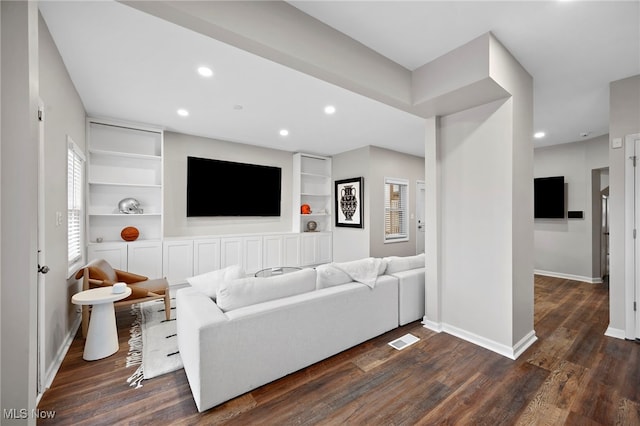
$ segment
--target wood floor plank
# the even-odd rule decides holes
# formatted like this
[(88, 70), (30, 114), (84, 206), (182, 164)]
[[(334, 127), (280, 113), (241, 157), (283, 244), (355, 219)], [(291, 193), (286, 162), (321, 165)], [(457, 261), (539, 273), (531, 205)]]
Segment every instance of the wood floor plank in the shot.
[[(570, 407), (580, 389), (586, 385), (587, 368), (562, 360), (555, 370), (551, 372), (549, 376), (533, 397), (525, 411), (529, 413), (534, 413), (538, 412), (542, 409), (547, 409), (551, 407), (558, 409), (556, 414), (566, 418)], [(535, 416), (528, 415), (529, 418), (535, 418)]]
[(620, 425), (640, 425), (640, 403), (635, 402), (625, 398), (621, 398), (616, 414), (615, 424)]
[(513, 367), (502, 378), (499, 386), (494, 386), (472, 414), (463, 418), (461, 422), (465, 424), (484, 425), (512, 425), (518, 419), (537, 390), (544, 382), (549, 373), (545, 370), (531, 364), (515, 362)]
[[(201, 413), (197, 412), (184, 371), (180, 370), (144, 382), (140, 389), (131, 388), (125, 381), (136, 367), (125, 368), (132, 314), (126, 309), (116, 313), (120, 347), (116, 354), (103, 360), (89, 362), (82, 360), (83, 340), (76, 336), (50, 389), (46, 390), (38, 409), (56, 412), (54, 419), (39, 419), (37, 424), (76, 425), (148, 424), (161, 425), (287, 425), (291, 424), (352, 425), (432, 425), (436, 424), (459, 425), (640, 425), (640, 344), (603, 336), (608, 323), (608, 287), (604, 284), (590, 284), (557, 278), (536, 276), (534, 322), (538, 341), (515, 361), (444, 333), (436, 333), (415, 322), (399, 328)], [(386, 343), (407, 333), (415, 334), (421, 340), (400, 352)]]
[(416, 421), (416, 425), (427, 425), (442, 424), (451, 425), (462, 424), (462, 419), (471, 416), (475, 410), (475, 406), (487, 395), (495, 384), (490, 378), (483, 374), (476, 372), (443, 400), (438, 406), (431, 410), (422, 417)]
[(565, 424), (570, 413), (569, 409), (563, 409), (540, 401), (534, 400), (527, 407), (521, 416), (516, 421), (515, 426), (549, 426)]

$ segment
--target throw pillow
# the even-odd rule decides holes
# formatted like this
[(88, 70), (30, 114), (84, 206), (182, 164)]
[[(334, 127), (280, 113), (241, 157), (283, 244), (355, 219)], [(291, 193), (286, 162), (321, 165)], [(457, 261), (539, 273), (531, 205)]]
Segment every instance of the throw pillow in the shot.
[(196, 289), (210, 297), (214, 300), (216, 300), (217, 290), (222, 282), (229, 281), (241, 278), (245, 276), (245, 273), (239, 265), (234, 265), (221, 269), (212, 271), (188, 278), (187, 277), (187, 282)]
[(242, 307), (313, 291), (315, 290), (316, 282), (316, 271), (313, 269), (305, 269), (293, 272), (286, 274), (264, 278), (260, 277), (249, 277), (225, 282), (221, 284), (217, 291), (217, 304), (224, 312), (236, 309)]
[(421, 268), (425, 267), (425, 254), (423, 253), (418, 255), (412, 256), (407, 256), (401, 257), (397, 256), (393, 256), (385, 258), (387, 261), (387, 267), (385, 273), (390, 274), (397, 272), (413, 269)]

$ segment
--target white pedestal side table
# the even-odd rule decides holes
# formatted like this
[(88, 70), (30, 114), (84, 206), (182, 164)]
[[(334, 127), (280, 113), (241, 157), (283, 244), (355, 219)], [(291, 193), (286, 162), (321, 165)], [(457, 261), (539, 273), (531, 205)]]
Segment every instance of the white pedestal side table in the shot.
[(131, 288), (127, 287), (123, 293), (113, 293), (112, 287), (102, 287), (86, 290), (75, 294), (72, 298), (72, 303), (79, 305), (92, 305), (92, 307), (85, 345), (83, 354), (83, 358), (88, 361), (101, 359), (109, 356), (118, 351), (119, 347), (115, 316), (115, 312), (113, 302), (124, 299), (131, 294)]

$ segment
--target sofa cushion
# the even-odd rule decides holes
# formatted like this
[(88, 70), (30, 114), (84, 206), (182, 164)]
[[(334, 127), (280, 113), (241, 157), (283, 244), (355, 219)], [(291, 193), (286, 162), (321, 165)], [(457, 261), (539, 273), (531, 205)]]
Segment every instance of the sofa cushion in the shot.
[(406, 256), (402, 257), (396, 256), (386, 257), (387, 265), (385, 273), (387, 274), (391, 274), (402, 271), (413, 269), (421, 268), (425, 267), (425, 254), (424, 253), (413, 256)]
[(338, 269), (346, 273), (353, 280), (364, 284), (372, 288), (374, 287), (378, 276), (384, 273), (386, 266), (386, 260), (370, 257), (349, 262), (335, 263), (331, 264)]
[(217, 304), (222, 311), (229, 311), (242, 307), (308, 292), (316, 290), (316, 270), (308, 268), (286, 274), (263, 278), (261, 277), (250, 277), (223, 282), (219, 287), (217, 291)]
[(331, 264), (323, 264), (316, 267), (317, 276), (316, 281), (316, 288), (321, 289), (331, 287), (348, 283), (353, 282), (353, 279), (345, 272), (337, 268)]
[(239, 265), (232, 265), (225, 268), (208, 272), (203, 274), (187, 278), (187, 282), (193, 287), (215, 300), (217, 295), (217, 290), (221, 283), (226, 281), (230, 281), (244, 277), (245, 273)]

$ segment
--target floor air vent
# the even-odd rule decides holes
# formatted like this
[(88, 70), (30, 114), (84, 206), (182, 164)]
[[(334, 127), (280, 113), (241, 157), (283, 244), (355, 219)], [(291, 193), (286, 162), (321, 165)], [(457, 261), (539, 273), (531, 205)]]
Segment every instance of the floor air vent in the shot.
[(413, 335), (409, 333), (397, 339), (396, 339), (389, 343), (389, 345), (398, 350), (401, 350), (419, 341), (420, 339)]

